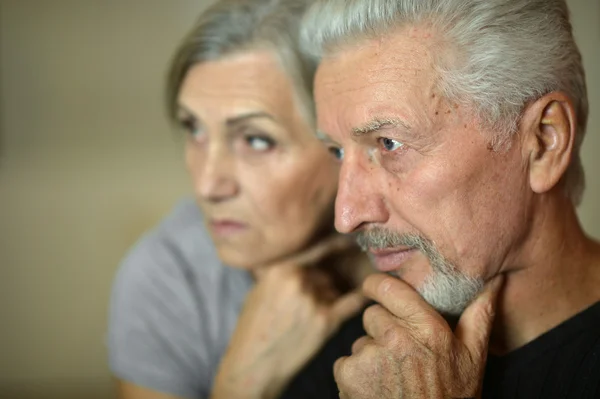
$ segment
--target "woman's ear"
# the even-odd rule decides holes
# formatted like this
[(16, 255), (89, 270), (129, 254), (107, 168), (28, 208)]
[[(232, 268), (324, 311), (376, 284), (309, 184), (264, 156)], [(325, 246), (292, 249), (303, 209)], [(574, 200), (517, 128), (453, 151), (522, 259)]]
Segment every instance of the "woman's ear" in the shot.
[(558, 184), (570, 164), (576, 135), (576, 115), (572, 102), (565, 94), (558, 92), (552, 92), (542, 97), (527, 107), (523, 115), (521, 127), (525, 129), (524, 151), (528, 155), (529, 167), (529, 178), (531, 189), (536, 193), (541, 194), (549, 191)]

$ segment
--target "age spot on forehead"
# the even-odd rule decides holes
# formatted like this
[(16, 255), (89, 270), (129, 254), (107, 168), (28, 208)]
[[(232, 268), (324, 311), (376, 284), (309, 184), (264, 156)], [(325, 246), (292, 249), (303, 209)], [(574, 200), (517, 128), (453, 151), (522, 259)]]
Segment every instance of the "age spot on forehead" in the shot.
[(410, 28), (408, 32), (408, 36), (412, 38), (420, 38), (427, 39), (433, 37), (431, 29), (420, 27), (414, 26)]

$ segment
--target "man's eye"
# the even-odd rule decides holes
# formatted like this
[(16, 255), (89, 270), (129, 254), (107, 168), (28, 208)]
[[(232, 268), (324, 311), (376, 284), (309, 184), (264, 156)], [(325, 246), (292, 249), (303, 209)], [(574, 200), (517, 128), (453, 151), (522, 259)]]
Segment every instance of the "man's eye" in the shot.
[(265, 152), (271, 150), (275, 145), (274, 140), (264, 136), (246, 136), (245, 140), (250, 147), (254, 150), (260, 152)]
[(388, 138), (379, 138), (380, 142), (386, 151), (391, 152), (392, 152), (404, 146), (404, 144), (396, 140), (395, 140)]
[(328, 148), (329, 152), (338, 160), (343, 160), (344, 156), (344, 150), (341, 148), (332, 146)]

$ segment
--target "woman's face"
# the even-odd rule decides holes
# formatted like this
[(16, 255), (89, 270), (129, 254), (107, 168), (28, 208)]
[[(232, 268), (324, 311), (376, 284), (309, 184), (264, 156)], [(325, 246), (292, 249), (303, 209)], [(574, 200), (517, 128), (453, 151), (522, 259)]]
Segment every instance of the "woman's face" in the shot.
[(179, 117), (188, 134), (185, 155), (187, 167), (192, 178), (198, 203), (205, 217), (205, 221), (222, 261), (232, 267), (254, 268), (281, 257), (290, 255), (306, 246), (319, 229), (332, 223), (332, 207), (337, 186), (338, 162), (319, 141), (302, 115), (291, 81), (282, 70), (273, 54), (267, 51), (253, 51), (234, 55), (221, 60), (197, 64), (190, 69), (183, 82), (179, 95)]

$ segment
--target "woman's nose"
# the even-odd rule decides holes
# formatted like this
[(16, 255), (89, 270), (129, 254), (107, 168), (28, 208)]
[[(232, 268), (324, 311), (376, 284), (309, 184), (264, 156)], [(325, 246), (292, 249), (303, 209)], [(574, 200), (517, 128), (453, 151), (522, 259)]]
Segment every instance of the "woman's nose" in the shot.
[(199, 164), (194, 177), (197, 194), (204, 200), (212, 202), (219, 202), (227, 200), (237, 195), (239, 187), (235, 175), (235, 168), (234, 161), (231, 156), (224, 151), (217, 149), (210, 149), (205, 155), (205, 160)]

